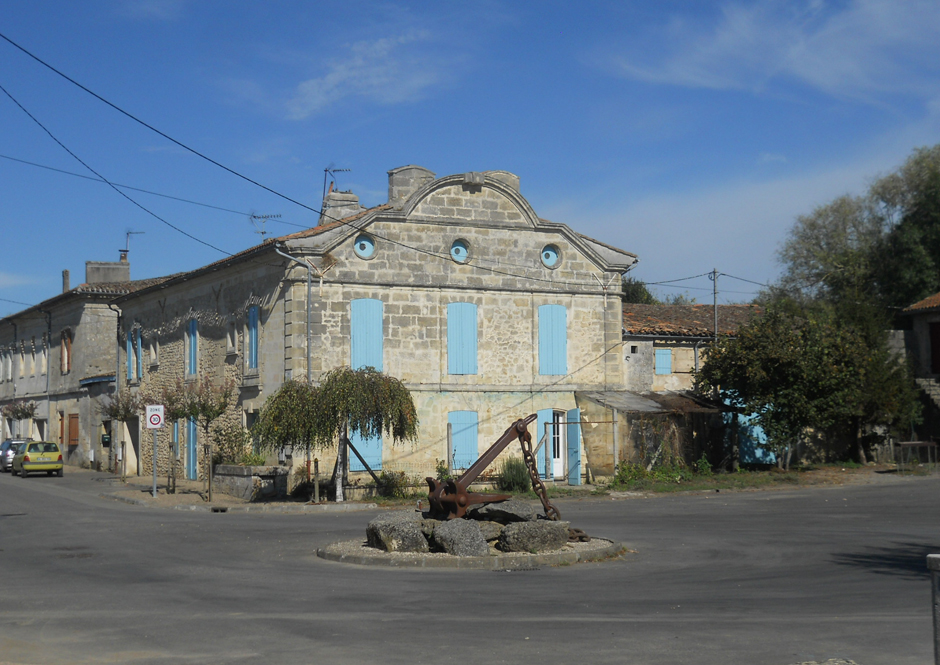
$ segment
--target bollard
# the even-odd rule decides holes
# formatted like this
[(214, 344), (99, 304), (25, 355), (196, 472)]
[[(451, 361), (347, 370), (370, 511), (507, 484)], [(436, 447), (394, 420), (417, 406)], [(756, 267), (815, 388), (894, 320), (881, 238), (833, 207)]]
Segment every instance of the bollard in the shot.
[(940, 665), (940, 554), (931, 554), (927, 556), (927, 566), (930, 571), (931, 577), (932, 595), (933, 617), (934, 649), (935, 653), (935, 665)]

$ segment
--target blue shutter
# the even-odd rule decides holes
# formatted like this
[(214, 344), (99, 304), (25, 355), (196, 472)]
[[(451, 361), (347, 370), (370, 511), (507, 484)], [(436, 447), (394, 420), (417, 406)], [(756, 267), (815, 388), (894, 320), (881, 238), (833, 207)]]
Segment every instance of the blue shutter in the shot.
[[(553, 421), (553, 409), (537, 410), (537, 431), (534, 437), (533, 449), (538, 446), (538, 443), (545, 434), (546, 428), (546, 424), (550, 425)], [(543, 479), (547, 477), (545, 470), (545, 453), (546, 445), (551, 452), (552, 442), (552, 436), (551, 427), (549, 427), (549, 434), (545, 441), (541, 450), (540, 449), (536, 456), (537, 467), (540, 475)]]
[[(359, 432), (354, 432), (350, 431), (349, 436), (350, 442), (363, 457), (373, 471), (378, 471), (382, 469), (382, 436), (367, 439), (362, 437)], [(348, 456), (349, 469), (352, 471), (365, 471), (365, 468), (355, 454), (349, 451)]]
[(461, 302), (448, 303), (447, 310), (447, 337), (448, 373), (466, 375), (477, 374), (477, 339), (478, 335), (477, 312), (477, 304)]
[(143, 359), (142, 348), (141, 333), (139, 327), (135, 332), (136, 360), (136, 375), (137, 379), (142, 379), (142, 357)]
[(581, 444), (580, 409), (576, 408), (568, 411), (566, 415), (567, 425), (566, 437), (567, 447), (567, 459), (568, 485), (581, 485)]
[(351, 301), (351, 369), (357, 369), (370, 366), (379, 371), (383, 370), (383, 302), (375, 299), (356, 299)]
[(189, 343), (187, 365), (187, 374), (193, 375), (197, 373), (198, 357), (198, 324), (196, 319), (189, 320), (188, 335), (188, 341)]
[(448, 414), (448, 423), (452, 426), (453, 464), (453, 469), (467, 469), (478, 459), (478, 413), (474, 411), (453, 411)]
[(248, 316), (248, 369), (256, 369), (258, 366), (258, 337), (259, 315), (259, 306), (253, 306), (249, 309)]
[(186, 475), (189, 480), (198, 480), (197, 453), (197, 425), (194, 418), (187, 419), (186, 446)]
[(539, 375), (567, 375), (567, 339), (566, 308), (561, 305), (543, 305), (538, 308), (539, 328)]
[(655, 349), (655, 375), (667, 375), (672, 373), (672, 353), (671, 349)]
[(126, 376), (129, 384), (133, 380), (133, 349), (132, 332), (128, 332), (126, 340)]

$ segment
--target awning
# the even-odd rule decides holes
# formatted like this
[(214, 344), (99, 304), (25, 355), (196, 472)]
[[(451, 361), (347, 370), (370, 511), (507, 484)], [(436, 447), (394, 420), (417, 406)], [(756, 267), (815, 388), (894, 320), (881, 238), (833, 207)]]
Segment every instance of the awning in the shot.
[(639, 393), (628, 391), (604, 391), (600, 392), (576, 392), (576, 397), (583, 398), (605, 407), (624, 413), (669, 413), (682, 412), (717, 413), (723, 410), (720, 405), (714, 404), (697, 395), (693, 396), (689, 393), (672, 391)]

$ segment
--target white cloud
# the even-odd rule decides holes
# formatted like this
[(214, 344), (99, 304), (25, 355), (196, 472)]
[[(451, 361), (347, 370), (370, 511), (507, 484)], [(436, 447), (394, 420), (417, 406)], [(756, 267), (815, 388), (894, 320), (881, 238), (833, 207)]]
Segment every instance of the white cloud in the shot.
[(415, 46), (428, 39), (428, 32), (414, 31), (395, 37), (389, 37), (371, 41), (360, 41), (349, 46), (346, 58), (331, 60), (324, 75), (301, 82), (297, 87), (296, 93), (286, 106), (291, 119), (304, 119), (346, 98), (358, 97), (382, 104), (395, 104), (417, 99), (424, 90), (439, 82), (441, 61), (416, 51)]
[(0, 272), (0, 288), (7, 288), (38, 283), (34, 279), (26, 276)]
[(614, 58), (615, 68), (624, 76), (644, 81), (699, 88), (761, 90), (777, 80), (795, 80), (830, 95), (868, 100), (887, 93), (909, 93), (924, 97), (935, 97), (940, 56), (940, 4), (932, 0), (852, 0), (838, 9), (823, 0), (802, 0), (798, 3), (775, 0), (760, 0), (746, 4), (734, 3), (724, 5), (716, 22), (709, 24), (678, 16), (651, 38), (656, 47), (638, 43), (636, 52)]

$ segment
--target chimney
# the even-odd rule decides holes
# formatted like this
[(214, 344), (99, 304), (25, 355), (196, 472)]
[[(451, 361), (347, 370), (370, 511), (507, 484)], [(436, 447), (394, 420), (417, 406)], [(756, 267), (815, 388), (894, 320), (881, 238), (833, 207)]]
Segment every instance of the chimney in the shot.
[(85, 283), (89, 284), (112, 283), (125, 283), (130, 281), (130, 265), (125, 250), (120, 250), (121, 254), (119, 262), (102, 262), (86, 261), (86, 268)]
[(419, 166), (409, 165), (388, 170), (389, 182), (388, 202), (396, 208), (400, 209), (411, 195), (426, 184), (434, 180), (435, 174), (427, 169)]
[(62, 271), (62, 292), (65, 293), (70, 290), (70, 274), (68, 269)]
[(322, 213), (318, 225), (328, 224), (341, 219), (357, 214), (363, 209), (360, 205), (358, 196), (349, 191), (343, 192), (330, 190), (323, 202)]

